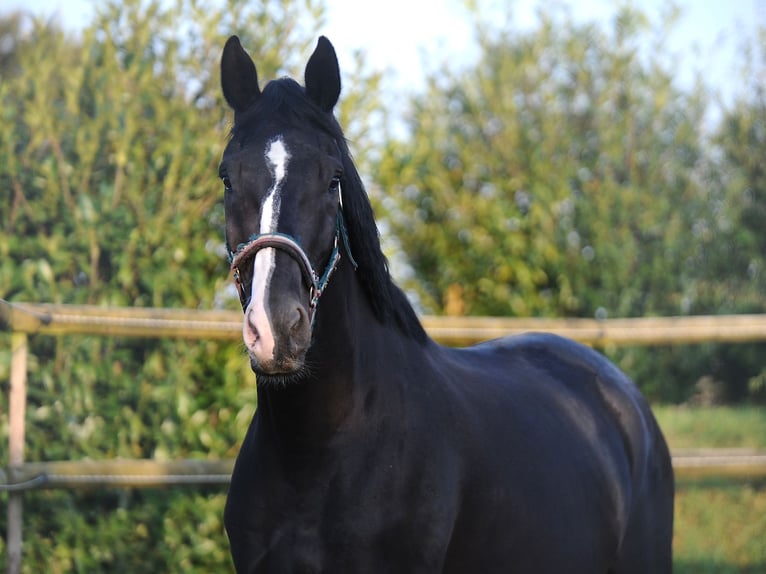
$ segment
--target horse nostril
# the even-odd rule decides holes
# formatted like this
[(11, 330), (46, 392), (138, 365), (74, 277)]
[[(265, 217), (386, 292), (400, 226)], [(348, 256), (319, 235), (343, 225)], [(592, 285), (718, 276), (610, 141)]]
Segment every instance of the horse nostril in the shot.
[(255, 315), (252, 309), (250, 309), (246, 316), (246, 320), (248, 329), (253, 336), (256, 341), (260, 338), (258, 329), (255, 323), (255, 319), (254, 315)]
[(302, 330), (307, 321), (307, 316), (304, 310), (300, 307), (296, 307), (290, 314), (288, 319), (288, 323), (290, 330), (291, 334), (296, 335)]

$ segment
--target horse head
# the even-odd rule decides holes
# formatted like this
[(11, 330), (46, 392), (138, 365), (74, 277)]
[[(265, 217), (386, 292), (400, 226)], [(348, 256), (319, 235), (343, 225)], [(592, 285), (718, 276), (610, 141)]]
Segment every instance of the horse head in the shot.
[(234, 35), (226, 42), (221, 61), (221, 80), (224, 97), (234, 112), (234, 125), (218, 171), (225, 189), (226, 242), (244, 313), (243, 338), (254, 370), (258, 375), (288, 377), (302, 370), (311, 341), (314, 316), (319, 299), (338, 263), (346, 232), (341, 209), (341, 184), (344, 174), (342, 133), (332, 113), (340, 93), (340, 75), (335, 51), (327, 38), (321, 38), (305, 69), (305, 88), (288, 78), (271, 81), (261, 90), (255, 65)]

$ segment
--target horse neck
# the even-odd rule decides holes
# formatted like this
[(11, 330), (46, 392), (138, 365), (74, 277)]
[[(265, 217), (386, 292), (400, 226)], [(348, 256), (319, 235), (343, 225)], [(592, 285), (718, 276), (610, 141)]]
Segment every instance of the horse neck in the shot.
[(300, 446), (313, 445), (320, 446), (335, 435), (340, 429), (354, 425), (361, 415), (365, 397), (376, 383), (377, 377), (367, 371), (382, 362), (378, 357), (385, 356), (387, 347), (398, 338), (394, 330), (381, 324), (375, 316), (351, 264), (344, 257), (319, 302), (311, 347), (306, 358), (306, 371), (302, 377), (283, 386), (258, 386), (259, 415), (268, 421), (270, 429), (282, 440), (289, 440)]

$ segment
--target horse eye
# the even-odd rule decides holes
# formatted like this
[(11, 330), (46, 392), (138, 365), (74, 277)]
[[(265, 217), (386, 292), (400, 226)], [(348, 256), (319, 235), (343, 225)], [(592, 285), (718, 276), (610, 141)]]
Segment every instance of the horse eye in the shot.
[(221, 179), (225, 188), (225, 190), (231, 190), (232, 188), (231, 182), (229, 178), (227, 176), (223, 176)]
[(341, 177), (337, 176), (332, 179), (330, 183), (329, 190), (332, 193), (337, 193), (340, 188), (340, 178)]

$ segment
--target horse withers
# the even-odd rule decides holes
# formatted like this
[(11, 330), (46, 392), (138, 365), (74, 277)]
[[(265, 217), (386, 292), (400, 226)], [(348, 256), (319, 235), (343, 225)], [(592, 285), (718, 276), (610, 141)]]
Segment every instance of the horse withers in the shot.
[(234, 122), (219, 170), (224, 186), (227, 245), (244, 312), (243, 338), (257, 382), (258, 405), (235, 465), (225, 511), (225, 524), (238, 573), (479, 573), (660, 574), (672, 571), (673, 475), (667, 446), (647, 403), (627, 377), (601, 355), (575, 342), (545, 333), (504, 338), (461, 350), (439, 346), (427, 336), (407, 299), (391, 279), (366, 194), (333, 111), (340, 93), (340, 75), (334, 48), (322, 36), (305, 69), (305, 88), (288, 77), (269, 82), (261, 91), (255, 65), (234, 36), (224, 47), (221, 65), (223, 95), (234, 112)]

